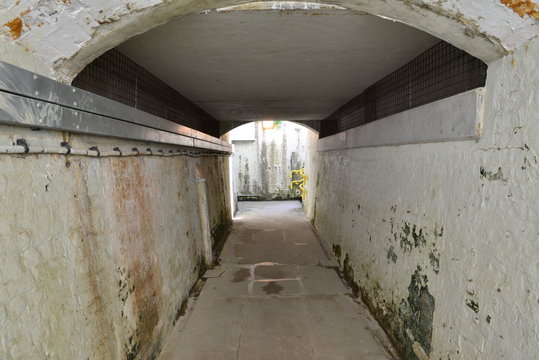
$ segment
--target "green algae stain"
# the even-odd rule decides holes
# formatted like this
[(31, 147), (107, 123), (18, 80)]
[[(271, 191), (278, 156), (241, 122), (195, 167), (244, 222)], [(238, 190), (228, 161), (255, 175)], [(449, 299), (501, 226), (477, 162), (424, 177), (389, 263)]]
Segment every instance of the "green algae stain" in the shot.
[(391, 262), (396, 263), (398, 257), (397, 256), (395, 252), (395, 249), (393, 245), (391, 245), (387, 252), (387, 259), (393, 261)]
[(428, 280), (427, 276), (421, 273), (422, 267), (418, 266), (411, 278), (411, 281), (408, 287), (409, 294), (407, 299), (402, 299), (398, 310), (399, 316), (402, 321), (402, 333), (398, 336), (404, 341), (406, 346), (404, 351), (408, 358), (416, 358), (412, 348), (413, 343), (417, 341), (425, 351), (427, 355), (430, 354), (431, 346), (433, 317), (435, 308), (435, 299), (429, 292), (427, 284)]
[(420, 228), (415, 225), (411, 225), (405, 222), (400, 235), (400, 246), (404, 252), (411, 252), (415, 248), (424, 247), (426, 244), (426, 240), (425, 235), (422, 228)]
[(488, 180), (489, 181), (501, 181), (505, 183), (508, 181), (506, 177), (505, 179), (501, 167), (499, 167), (496, 172), (484, 170), (486, 169), (482, 165), (480, 168), (480, 177)]
[(476, 313), (480, 312), (479, 311), (479, 304), (475, 301), (471, 299), (466, 299), (465, 304)]

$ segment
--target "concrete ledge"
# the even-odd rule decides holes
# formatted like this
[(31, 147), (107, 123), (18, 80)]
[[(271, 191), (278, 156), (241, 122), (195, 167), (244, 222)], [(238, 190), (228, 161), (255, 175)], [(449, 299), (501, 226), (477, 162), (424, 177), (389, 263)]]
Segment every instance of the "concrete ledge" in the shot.
[(317, 145), (318, 151), (324, 151), (353, 148), (384, 146), (463, 140), (477, 140), (481, 137), (483, 110), (484, 88), (478, 88), (473, 90), (396, 114), (319, 140)]
[(225, 153), (231, 153), (232, 149), (230, 143), (193, 129), (83, 90), (72, 87), (38, 75), (15, 66), (0, 62), (0, 124), (71, 132), (76, 133), (160, 143)]

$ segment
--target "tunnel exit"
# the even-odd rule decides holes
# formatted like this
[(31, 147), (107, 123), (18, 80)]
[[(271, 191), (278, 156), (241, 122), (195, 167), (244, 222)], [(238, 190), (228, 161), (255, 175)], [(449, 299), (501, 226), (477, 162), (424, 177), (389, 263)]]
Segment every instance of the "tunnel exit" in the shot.
[(315, 151), (317, 132), (297, 123), (286, 121), (256, 121), (238, 127), (230, 131), (229, 136), (233, 145), (232, 178), (234, 197), (237, 201), (252, 200), (287, 200), (304, 198), (304, 187), (306, 183), (298, 172), (305, 169), (309, 153)]

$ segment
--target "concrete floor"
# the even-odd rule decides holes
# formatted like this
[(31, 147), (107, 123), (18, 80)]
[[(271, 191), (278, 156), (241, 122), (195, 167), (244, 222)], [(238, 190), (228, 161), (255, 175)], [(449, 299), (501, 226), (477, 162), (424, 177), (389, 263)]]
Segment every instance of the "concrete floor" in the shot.
[(164, 347), (160, 360), (192, 360), (197, 359), (248, 360), (281, 359), (381, 360), (396, 359), (395, 353), (385, 335), (360, 301), (352, 296), (351, 290), (341, 281), (334, 268), (339, 265), (322, 247), (305, 217), (299, 201), (282, 201), (278, 202), (240, 202), (240, 211), (221, 254), (221, 264), (205, 274), (206, 281), (199, 296), (191, 301), (186, 315), (181, 318)]

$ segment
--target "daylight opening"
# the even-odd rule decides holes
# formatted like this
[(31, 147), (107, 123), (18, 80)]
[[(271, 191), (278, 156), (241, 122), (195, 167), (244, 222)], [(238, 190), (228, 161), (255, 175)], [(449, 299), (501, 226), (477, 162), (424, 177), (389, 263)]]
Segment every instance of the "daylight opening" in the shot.
[(232, 178), (233, 197), (239, 201), (246, 200), (278, 200), (301, 199), (305, 196), (305, 188), (308, 177), (305, 168), (308, 156), (314, 145), (310, 140), (316, 133), (305, 126), (289, 121), (256, 121), (237, 127), (229, 132), (229, 138), (233, 145)]

